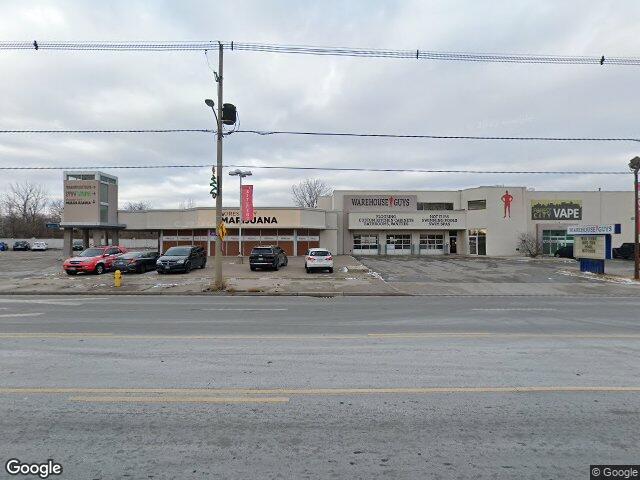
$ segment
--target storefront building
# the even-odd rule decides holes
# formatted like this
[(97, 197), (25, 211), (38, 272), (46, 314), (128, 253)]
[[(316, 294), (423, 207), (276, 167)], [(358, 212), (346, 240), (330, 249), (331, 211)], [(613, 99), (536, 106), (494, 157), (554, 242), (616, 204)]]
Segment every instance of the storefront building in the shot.
[[(334, 191), (332, 195), (320, 198), (319, 208), (277, 207), (257, 207), (253, 220), (242, 222), (242, 254), (247, 255), (255, 245), (279, 245), (290, 255), (304, 255), (308, 249), (321, 246), (337, 254), (368, 255), (446, 255), (510, 256), (520, 255), (519, 246), (521, 236), (526, 234), (538, 240), (543, 254), (552, 255), (561, 247), (573, 243), (573, 236), (566, 233), (568, 225), (621, 224), (621, 233), (613, 236), (613, 247), (633, 240), (634, 200), (632, 191), (537, 191), (523, 187), (487, 186), (454, 191)], [(213, 206), (184, 209), (155, 209), (135, 212), (116, 210), (118, 179), (98, 172), (64, 172), (65, 207), (62, 225), (65, 229), (65, 249), (71, 249), (73, 230), (81, 230), (87, 244), (90, 230), (95, 244), (118, 241), (118, 232), (139, 232), (156, 235), (158, 248), (162, 251), (177, 245), (200, 245), (214, 255), (216, 215)], [(237, 208), (224, 208), (222, 218), (229, 232), (223, 243), (223, 254), (232, 256), (239, 255), (240, 214)]]
[(320, 208), (337, 212), (338, 231), (337, 252), (358, 255), (442, 255), (451, 254), (503, 256), (520, 255), (519, 246), (521, 235), (527, 234), (538, 240), (543, 254), (552, 255), (561, 247), (573, 243), (573, 237), (565, 232), (570, 225), (610, 224), (621, 223), (622, 233), (613, 237), (613, 246), (633, 240), (633, 193), (629, 191), (607, 192), (601, 191), (563, 192), (537, 191), (523, 187), (488, 186), (455, 191), (334, 191), (332, 195), (321, 199)]

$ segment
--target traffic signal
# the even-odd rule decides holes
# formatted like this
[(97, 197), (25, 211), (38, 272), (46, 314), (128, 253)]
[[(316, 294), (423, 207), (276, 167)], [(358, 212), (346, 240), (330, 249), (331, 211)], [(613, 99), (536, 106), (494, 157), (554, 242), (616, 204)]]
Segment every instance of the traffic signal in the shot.
[(214, 199), (217, 197), (218, 193), (218, 188), (217, 181), (216, 177), (214, 173), (212, 173), (210, 184), (211, 187), (210, 194)]
[(222, 122), (226, 125), (234, 125), (237, 120), (237, 113), (235, 105), (231, 104), (225, 103), (222, 108)]

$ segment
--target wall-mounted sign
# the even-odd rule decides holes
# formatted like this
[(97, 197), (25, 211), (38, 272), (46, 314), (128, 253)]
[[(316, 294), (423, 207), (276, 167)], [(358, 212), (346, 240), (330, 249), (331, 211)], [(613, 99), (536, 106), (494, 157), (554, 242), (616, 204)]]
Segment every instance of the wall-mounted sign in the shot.
[(575, 237), (574, 244), (574, 256), (578, 259), (598, 259), (603, 260), (607, 258), (606, 251), (607, 244), (605, 235), (580, 235)]
[(417, 211), (417, 195), (346, 195), (343, 199), (344, 211), (384, 211), (405, 212)]
[(616, 231), (616, 225), (613, 224), (609, 225), (585, 225), (571, 226), (567, 227), (567, 235), (592, 235), (601, 234), (599, 235), (621, 233), (618, 231)]
[[(278, 217), (274, 215), (262, 215), (256, 214), (255, 209), (253, 212), (255, 215), (251, 220), (243, 221), (242, 224), (251, 225), (257, 224), (278, 225)], [(222, 221), (226, 224), (231, 225), (237, 225), (241, 223), (240, 214), (241, 213), (237, 210), (233, 211), (223, 211)]]
[(371, 213), (367, 214), (361, 213), (349, 213), (349, 229), (355, 230), (362, 229), (403, 229), (426, 230), (465, 229), (465, 212), (437, 212), (412, 213)]
[(531, 220), (582, 220), (582, 200), (573, 200), (531, 200)]

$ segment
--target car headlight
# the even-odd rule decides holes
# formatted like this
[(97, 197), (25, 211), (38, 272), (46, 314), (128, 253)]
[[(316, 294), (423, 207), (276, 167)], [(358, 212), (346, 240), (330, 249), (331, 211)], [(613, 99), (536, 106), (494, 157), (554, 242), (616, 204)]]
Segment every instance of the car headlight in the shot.
[(181, 259), (176, 262), (179, 264), (185, 263), (185, 259)]

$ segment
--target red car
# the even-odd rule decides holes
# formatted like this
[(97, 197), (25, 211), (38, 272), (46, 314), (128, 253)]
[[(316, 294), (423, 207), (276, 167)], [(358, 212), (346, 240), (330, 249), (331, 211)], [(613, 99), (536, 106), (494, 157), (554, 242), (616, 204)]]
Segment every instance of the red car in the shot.
[(100, 246), (86, 249), (77, 256), (67, 259), (63, 264), (64, 271), (69, 275), (74, 275), (80, 272), (100, 274), (111, 269), (113, 263), (118, 256), (128, 251), (122, 246)]

